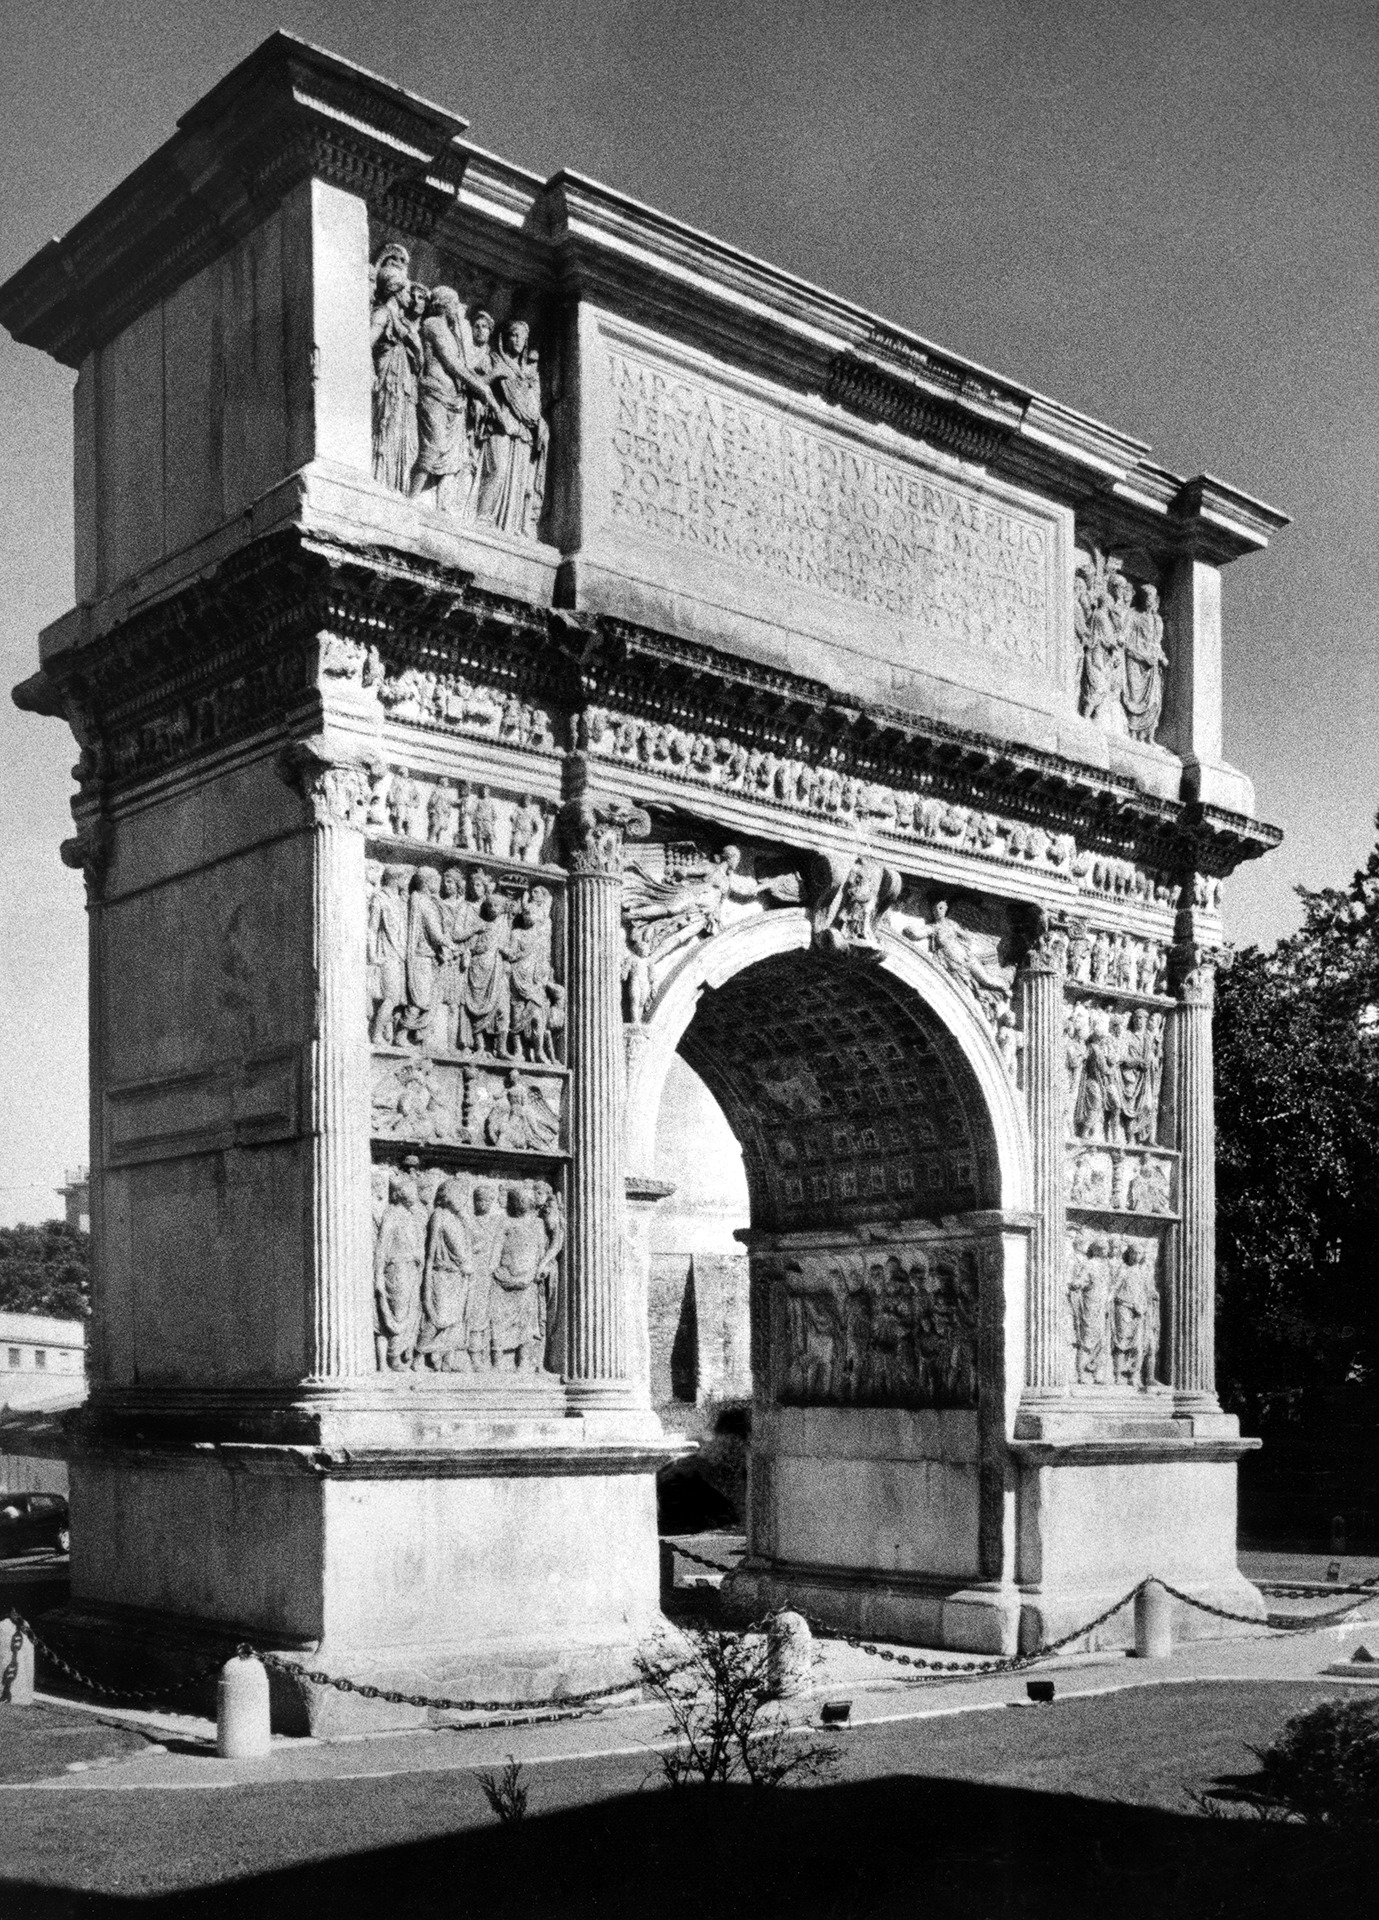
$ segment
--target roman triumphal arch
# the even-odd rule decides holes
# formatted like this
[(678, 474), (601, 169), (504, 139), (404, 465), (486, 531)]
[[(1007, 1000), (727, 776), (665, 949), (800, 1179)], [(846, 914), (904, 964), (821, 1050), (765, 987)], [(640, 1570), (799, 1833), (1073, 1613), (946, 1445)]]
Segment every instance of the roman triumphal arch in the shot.
[[(677, 1048), (712, 1088), (742, 1144), (749, 1183), (755, 1393), (748, 1558), (727, 1596), (740, 1615), (788, 1598), (841, 1625), (957, 1648), (1015, 1648), (1076, 1628), (1145, 1574), (1262, 1618), (1233, 1561), (1238, 1426), (1215, 1396), (1212, 1006), (1224, 877), (1277, 842), (1221, 744), (1221, 568), (1265, 545), (1284, 517), (1218, 480), (1170, 475), (1134, 440), (566, 171), (544, 182), (466, 141), (465, 121), (291, 37), (276, 34), (187, 114), (164, 149), (0, 289), (3, 324), (75, 371), (75, 604), (46, 631), (20, 707), (66, 720), (80, 745), (67, 862), (84, 874), (90, 927), (93, 1291), (90, 1401), (71, 1426), (72, 1601), (49, 1631), (110, 1677), (185, 1670), (240, 1635), (310, 1668), (450, 1698), (537, 1699), (618, 1682), (659, 1618), (654, 1476), (686, 1450), (650, 1407), (645, 1290), (655, 1108)], [(279, 1710), (320, 1729), (381, 1712), (301, 1677)]]

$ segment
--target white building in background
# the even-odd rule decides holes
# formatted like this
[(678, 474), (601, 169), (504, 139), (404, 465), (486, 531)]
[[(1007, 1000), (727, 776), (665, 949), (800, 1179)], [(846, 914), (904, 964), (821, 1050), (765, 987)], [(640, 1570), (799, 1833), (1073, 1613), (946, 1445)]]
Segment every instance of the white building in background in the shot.
[(89, 1198), (89, 1169), (83, 1165), (66, 1171), (66, 1184), (56, 1190), (64, 1200), (64, 1215), (66, 1224), (82, 1231), (90, 1231)]
[(64, 1407), (78, 1404), (86, 1394), (84, 1322), (80, 1320), (14, 1312), (0, 1311), (0, 1406), (18, 1410)]

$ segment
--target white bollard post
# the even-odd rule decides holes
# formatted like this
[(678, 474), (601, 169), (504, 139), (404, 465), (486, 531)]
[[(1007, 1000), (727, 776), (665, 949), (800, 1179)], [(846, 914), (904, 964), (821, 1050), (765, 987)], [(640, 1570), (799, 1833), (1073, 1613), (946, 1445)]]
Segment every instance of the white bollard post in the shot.
[(811, 1682), (813, 1665), (812, 1636), (807, 1622), (800, 1614), (790, 1611), (781, 1611), (772, 1616), (768, 1624), (768, 1677), (773, 1697), (780, 1699), (799, 1695), (807, 1690)]
[(225, 1663), (219, 1678), (217, 1709), (217, 1751), (220, 1757), (230, 1759), (258, 1758), (268, 1754), (271, 1746), (269, 1684), (267, 1670), (256, 1657), (237, 1655)]
[(27, 1635), (15, 1626), (12, 1618), (6, 1616), (0, 1623), (0, 1668), (7, 1672), (12, 1663), (15, 1669), (5, 1702), (14, 1705), (31, 1705), (34, 1697), (34, 1648)]
[(1172, 1598), (1158, 1581), (1150, 1579), (1137, 1592), (1134, 1605), (1135, 1639), (1135, 1657), (1148, 1659), (1168, 1659), (1172, 1652)]

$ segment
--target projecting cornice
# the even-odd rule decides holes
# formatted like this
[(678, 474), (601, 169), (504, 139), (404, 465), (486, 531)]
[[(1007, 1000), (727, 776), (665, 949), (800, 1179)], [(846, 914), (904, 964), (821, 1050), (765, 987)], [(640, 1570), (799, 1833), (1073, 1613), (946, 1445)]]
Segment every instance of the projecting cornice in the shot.
[(278, 32), (180, 119), (177, 134), (62, 239), (52, 241), (0, 289), (0, 320), (16, 338), (74, 366), (254, 227), (300, 180), (316, 177), (362, 197), (380, 224), (492, 257), (496, 246), (530, 283), (611, 308), (909, 436), (931, 442), (1074, 507), (1087, 540), (1117, 551), (1138, 544), (1162, 559), (1182, 554), (1220, 564), (1263, 547), (1288, 517), (1205, 475), (1189, 480), (1153, 465), (1147, 445), (628, 196), (566, 169), (545, 180), (464, 140), (466, 120), (334, 55)]

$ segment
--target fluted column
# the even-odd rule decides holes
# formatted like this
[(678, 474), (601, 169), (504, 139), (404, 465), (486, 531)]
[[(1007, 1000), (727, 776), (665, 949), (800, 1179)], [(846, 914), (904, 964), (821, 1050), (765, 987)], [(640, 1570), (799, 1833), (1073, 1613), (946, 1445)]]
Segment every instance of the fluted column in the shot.
[(1064, 1288), (1066, 1237), (1065, 1150), (1064, 982), (1067, 940), (1064, 928), (1042, 927), (1025, 954), (1020, 977), (1024, 1042), (1023, 1065), (1032, 1151), (1033, 1198), (1036, 1221), (1030, 1245), (1027, 1321), (1026, 1386), (1033, 1391), (1060, 1391), (1068, 1384), (1067, 1304)]
[(288, 749), (284, 768), (302, 793), (311, 813), (312, 964), (315, 995), (309, 1065), (311, 1236), (305, 1374), (312, 1381), (334, 1382), (374, 1373), (370, 1182), (368, 1053), (365, 1020), (365, 916), (364, 823), (370, 786), (360, 765), (333, 755), (327, 744), (317, 739)]
[(569, 985), (567, 1031), (569, 1049), (571, 1159), (565, 1305), (565, 1373), (573, 1401), (588, 1405), (629, 1406), (635, 1401), (622, 1243), (625, 1198), (622, 1129), (624, 1083), (621, 990), (621, 916), (624, 834), (644, 835), (650, 828), (646, 816), (635, 809), (583, 795), (567, 803), (560, 815), (561, 843), (568, 870)]
[(87, 1330), (86, 1373), (92, 1390), (111, 1384), (110, 1356), (107, 1341), (107, 1308), (105, 1280), (104, 1191), (104, 1080), (103, 955), (104, 921), (102, 905), (105, 875), (111, 849), (112, 831), (109, 821), (99, 811), (81, 812), (75, 834), (59, 846), (63, 864), (83, 873), (88, 921), (88, 1016), (89, 1020), (88, 1171), (88, 1213), (90, 1233), (90, 1317)]
[(1180, 1216), (1167, 1300), (1169, 1381), (1180, 1395), (1215, 1403), (1215, 1150), (1212, 1028), (1216, 955), (1204, 948), (1186, 944), (1173, 949), (1175, 1006), (1168, 1018), (1167, 1062), (1176, 1144), (1180, 1154)]

